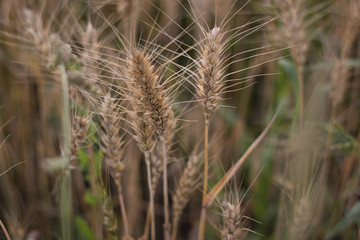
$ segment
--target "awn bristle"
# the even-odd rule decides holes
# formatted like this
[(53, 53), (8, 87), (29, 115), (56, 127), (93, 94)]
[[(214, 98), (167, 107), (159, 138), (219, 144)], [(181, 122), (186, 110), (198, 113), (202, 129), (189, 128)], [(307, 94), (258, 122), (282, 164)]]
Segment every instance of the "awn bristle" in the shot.
[(71, 135), (71, 148), (70, 161), (69, 168), (72, 169), (76, 168), (77, 164), (77, 158), (78, 153), (81, 148), (81, 147), (84, 142), (85, 136), (88, 128), (89, 120), (85, 118), (76, 116), (78, 117), (74, 118), (72, 126)]
[(238, 200), (232, 203), (226, 200), (225, 199), (222, 203), (223, 218), (224, 224), (224, 230), (222, 239), (225, 240), (241, 240), (245, 239), (247, 232), (245, 228), (245, 223), (244, 219), (242, 206)]
[(100, 114), (103, 120), (101, 122), (104, 130), (101, 134), (101, 138), (103, 145), (103, 149), (105, 156), (105, 161), (110, 170), (110, 172), (118, 188), (120, 193), (122, 189), (121, 184), (121, 177), (126, 164), (122, 160), (122, 158), (124, 153), (122, 137), (119, 135), (120, 127), (121, 129), (120, 122), (121, 118), (119, 113), (119, 109), (113, 98), (109, 96), (105, 96), (104, 100), (102, 105)]
[(175, 191), (173, 198), (173, 221), (174, 226), (173, 228), (172, 239), (175, 239), (176, 235), (177, 226), (182, 212), (189, 200), (191, 195), (196, 188), (197, 183), (198, 171), (200, 167), (199, 161), (199, 157), (195, 155), (191, 155), (189, 159), (179, 181), (179, 184)]
[(201, 53), (199, 59), (197, 63), (198, 71), (199, 72), (196, 80), (197, 96), (200, 102), (203, 107), (206, 114), (210, 114), (216, 110), (221, 99), (221, 95), (224, 84), (222, 80), (223, 70), (223, 48), (224, 50), (223, 41), (223, 35), (219, 27), (214, 27), (210, 32), (206, 34), (205, 42), (201, 47)]

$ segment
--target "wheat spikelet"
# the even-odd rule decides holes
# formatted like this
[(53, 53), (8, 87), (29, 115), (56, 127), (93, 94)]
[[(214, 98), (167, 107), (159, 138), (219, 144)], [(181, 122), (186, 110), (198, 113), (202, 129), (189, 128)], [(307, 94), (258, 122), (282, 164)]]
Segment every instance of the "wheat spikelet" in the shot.
[(199, 162), (199, 157), (195, 155), (191, 155), (186, 165), (180, 178), (178, 187), (176, 188), (175, 193), (173, 197), (173, 218), (172, 222), (173, 224), (172, 235), (172, 239), (175, 240), (176, 238), (176, 233), (179, 220), (182, 212), (184, 208), (188, 202), (190, 198), (190, 196), (194, 190), (197, 184), (198, 171), (200, 167)]
[(103, 189), (102, 196), (103, 199), (102, 204), (103, 220), (103, 224), (106, 230), (110, 236), (112, 240), (114, 240), (118, 239), (117, 236), (118, 228), (117, 224), (117, 220), (114, 214), (113, 207), (111, 202), (111, 198), (107, 196), (105, 189)]
[(76, 168), (77, 164), (77, 155), (84, 141), (85, 136), (88, 128), (89, 120), (85, 118), (76, 116), (78, 117), (74, 118), (72, 126), (71, 135), (71, 144), (70, 159), (69, 168), (72, 169)]
[(146, 114), (146, 113), (141, 110), (137, 105), (133, 105), (133, 109), (139, 108), (138, 109), (138, 111), (133, 110), (128, 112), (131, 118), (131, 123), (130, 123), (134, 132), (133, 136), (136, 141), (138, 146), (143, 153), (148, 152), (146, 153), (151, 153), (153, 150), (156, 144), (156, 142), (154, 134), (155, 132), (151, 125), (151, 119)]
[(160, 177), (162, 172), (162, 162), (161, 158), (157, 155), (153, 153), (150, 159), (151, 163), (151, 172), (152, 180), (151, 178), (152, 189), (155, 191)]
[(196, 88), (197, 96), (204, 110), (205, 114), (208, 115), (216, 110), (221, 99), (221, 95), (224, 84), (222, 80), (224, 59), (223, 58), (223, 33), (221, 33), (221, 29), (218, 27), (214, 27), (210, 32), (205, 34), (205, 40), (203, 45), (201, 45), (201, 54), (197, 62), (198, 74), (196, 78)]
[(222, 239), (225, 240), (244, 240), (247, 233), (247, 229), (246, 231), (245, 226), (246, 222), (244, 221), (243, 210), (241, 204), (239, 200), (236, 200), (232, 202), (225, 200), (223, 200), (222, 205), (222, 210), (224, 225), (224, 230), (222, 235)]
[(119, 135), (120, 127), (121, 129), (120, 122), (119, 109), (115, 102), (114, 98), (109, 96), (105, 96), (102, 105), (100, 114), (103, 120), (102, 119), (101, 123), (105, 131), (101, 133), (101, 138), (103, 145), (103, 149), (105, 156), (105, 161), (110, 170), (110, 172), (120, 192), (122, 191), (121, 182), (121, 178), (123, 171), (125, 167), (125, 163), (122, 161), (123, 153), (124, 154), (122, 137)]
[(308, 199), (304, 197), (303, 197), (299, 199), (299, 203), (295, 204), (294, 209), (294, 214), (292, 223), (290, 227), (290, 239), (298, 240), (305, 239), (306, 239), (307, 231), (310, 225), (311, 221), (311, 210), (310, 208)]

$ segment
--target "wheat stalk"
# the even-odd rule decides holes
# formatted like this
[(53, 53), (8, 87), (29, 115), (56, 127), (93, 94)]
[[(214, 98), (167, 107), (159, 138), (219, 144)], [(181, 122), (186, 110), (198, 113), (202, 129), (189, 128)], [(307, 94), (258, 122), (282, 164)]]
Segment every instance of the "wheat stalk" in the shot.
[(290, 52), (296, 64), (297, 68), (297, 74), (299, 86), (299, 100), (300, 114), (299, 118), (301, 127), (303, 123), (304, 113), (304, 65), (306, 60), (307, 54), (310, 44), (308, 37), (305, 18), (307, 15), (304, 9), (303, 2), (302, 0), (277, 0), (276, 2), (279, 8), (284, 14), (282, 18), (280, 18), (282, 24), (280, 30), (281, 38), (284, 38), (288, 47), (290, 47)]
[(144, 104), (143, 108), (150, 118), (152, 127), (155, 129), (155, 132), (162, 146), (163, 168), (163, 183), (164, 205), (164, 212), (165, 218), (164, 229), (165, 239), (170, 239), (170, 222), (169, 211), (167, 177), (167, 151), (166, 146), (168, 136), (172, 135), (174, 123), (174, 114), (171, 108), (169, 97), (164, 85), (161, 83), (159, 73), (155, 67), (151, 62), (150, 57), (142, 51), (135, 49), (133, 49), (128, 57), (128, 76), (134, 97), (138, 101)]
[[(222, 81), (223, 65), (224, 61), (223, 56), (223, 35), (219, 27), (214, 27), (210, 32), (205, 34), (205, 41), (201, 46), (199, 58), (197, 62), (198, 74), (196, 78), (196, 88), (197, 96), (203, 109), (204, 113), (204, 166), (203, 193), (202, 202), (204, 203), (207, 191), (208, 177), (208, 143), (209, 121), (209, 117), (217, 108), (221, 99), (221, 94), (225, 83)], [(199, 238), (200, 240), (204, 239), (206, 212), (205, 208), (201, 212), (200, 223)]]

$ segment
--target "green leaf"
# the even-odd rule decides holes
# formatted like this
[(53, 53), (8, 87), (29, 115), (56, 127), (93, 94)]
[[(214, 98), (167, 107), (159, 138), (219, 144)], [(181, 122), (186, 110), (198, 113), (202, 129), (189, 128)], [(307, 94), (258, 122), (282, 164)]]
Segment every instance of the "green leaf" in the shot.
[(86, 191), (84, 195), (84, 201), (88, 204), (92, 206), (96, 206), (100, 201), (99, 197), (98, 197), (91, 192), (90, 191)]
[(358, 201), (352, 208), (349, 212), (330, 232), (326, 235), (326, 239), (328, 239), (335, 236), (339, 234), (345, 229), (352, 223), (360, 224), (360, 201)]
[(86, 221), (82, 218), (78, 216), (75, 219), (76, 229), (78, 233), (80, 238), (86, 240), (95, 240), (95, 235), (94, 233), (89, 226)]
[(79, 162), (81, 169), (84, 169), (88, 167), (89, 165), (89, 161), (90, 161), (89, 157), (86, 153), (86, 152), (81, 149), (78, 154), (79, 160)]

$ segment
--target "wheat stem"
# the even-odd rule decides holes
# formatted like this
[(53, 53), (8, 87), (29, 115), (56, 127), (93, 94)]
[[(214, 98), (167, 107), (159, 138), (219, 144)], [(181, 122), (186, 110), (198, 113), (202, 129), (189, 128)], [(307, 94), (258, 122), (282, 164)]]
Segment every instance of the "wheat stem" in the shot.
[[(205, 122), (204, 133), (204, 169), (203, 186), (202, 205), (203, 207), (206, 199), (207, 192), (208, 176), (208, 140), (209, 120), (209, 114), (205, 112), (205, 119), (204, 124)], [(206, 208), (205, 210), (204, 206), (201, 212), (200, 221), (200, 225), (199, 240), (203, 240), (204, 238), (205, 231), (206, 215)]]
[(168, 194), (168, 190), (167, 171), (167, 156), (165, 140), (162, 136), (160, 139), (162, 145), (163, 159), (163, 188), (164, 206), (164, 210), (165, 222), (163, 226), (164, 228), (164, 239), (166, 240), (170, 240), (170, 233), (171, 227), (170, 222), (170, 218)]
[(4, 234), (5, 234), (7, 240), (11, 240), (10, 236), (7, 231), (2, 221), (0, 219), (0, 223), (1, 229), (2, 229)]
[(205, 226), (206, 212), (206, 208), (204, 205), (201, 210), (200, 225), (199, 231), (199, 235), (198, 239), (201, 240), (203, 240), (205, 235)]
[[(70, 168), (65, 169), (64, 175), (62, 176), (60, 194), (60, 213), (61, 219), (62, 235), (63, 239), (72, 239), (71, 234), (72, 230), (71, 228), (72, 210), (72, 206), (71, 181)], [(62, 143), (63, 149), (63, 156), (66, 160), (69, 166), (70, 162), (71, 134), (71, 129), (69, 109), (70, 109), (69, 98), (69, 94), (68, 79), (65, 68), (64, 64), (61, 64), (59, 67), (61, 75), (62, 92), (63, 108), (63, 139)]]
[(303, 74), (304, 72), (304, 68), (303, 64), (298, 64), (298, 73), (299, 91), (299, 101), (300, 113), (299, 120), (300, 126), (301, 128), (303, 124), (304, 114), (304, 78)]
[(127, 217), (125, 205), (123, 195), (121, 190), (118, 194), (119, 201), (121, 212), (122, 218), (124, 229), (124, 235), (125, 239), (126, 239), (130, 238), (129, 231), (129, 227)]
[[(149, 152), (145, 152), (145, 160), (147, 168), (148, 185), (149, 189), (150, 199), (150, 205), (149, 209), (151, 222), (151, 240), (155, 240), (155, 233), (156, 235), (155, 228), (155, 217), (154, 200), (154, 196), (151, 179), (152, 179), (151, 174), (151, 169), (150, 165)], [(148, 233), (146, 233), (146, 236), (148, 236)], [(146, 225), (148, 225), (147, 223)]]

